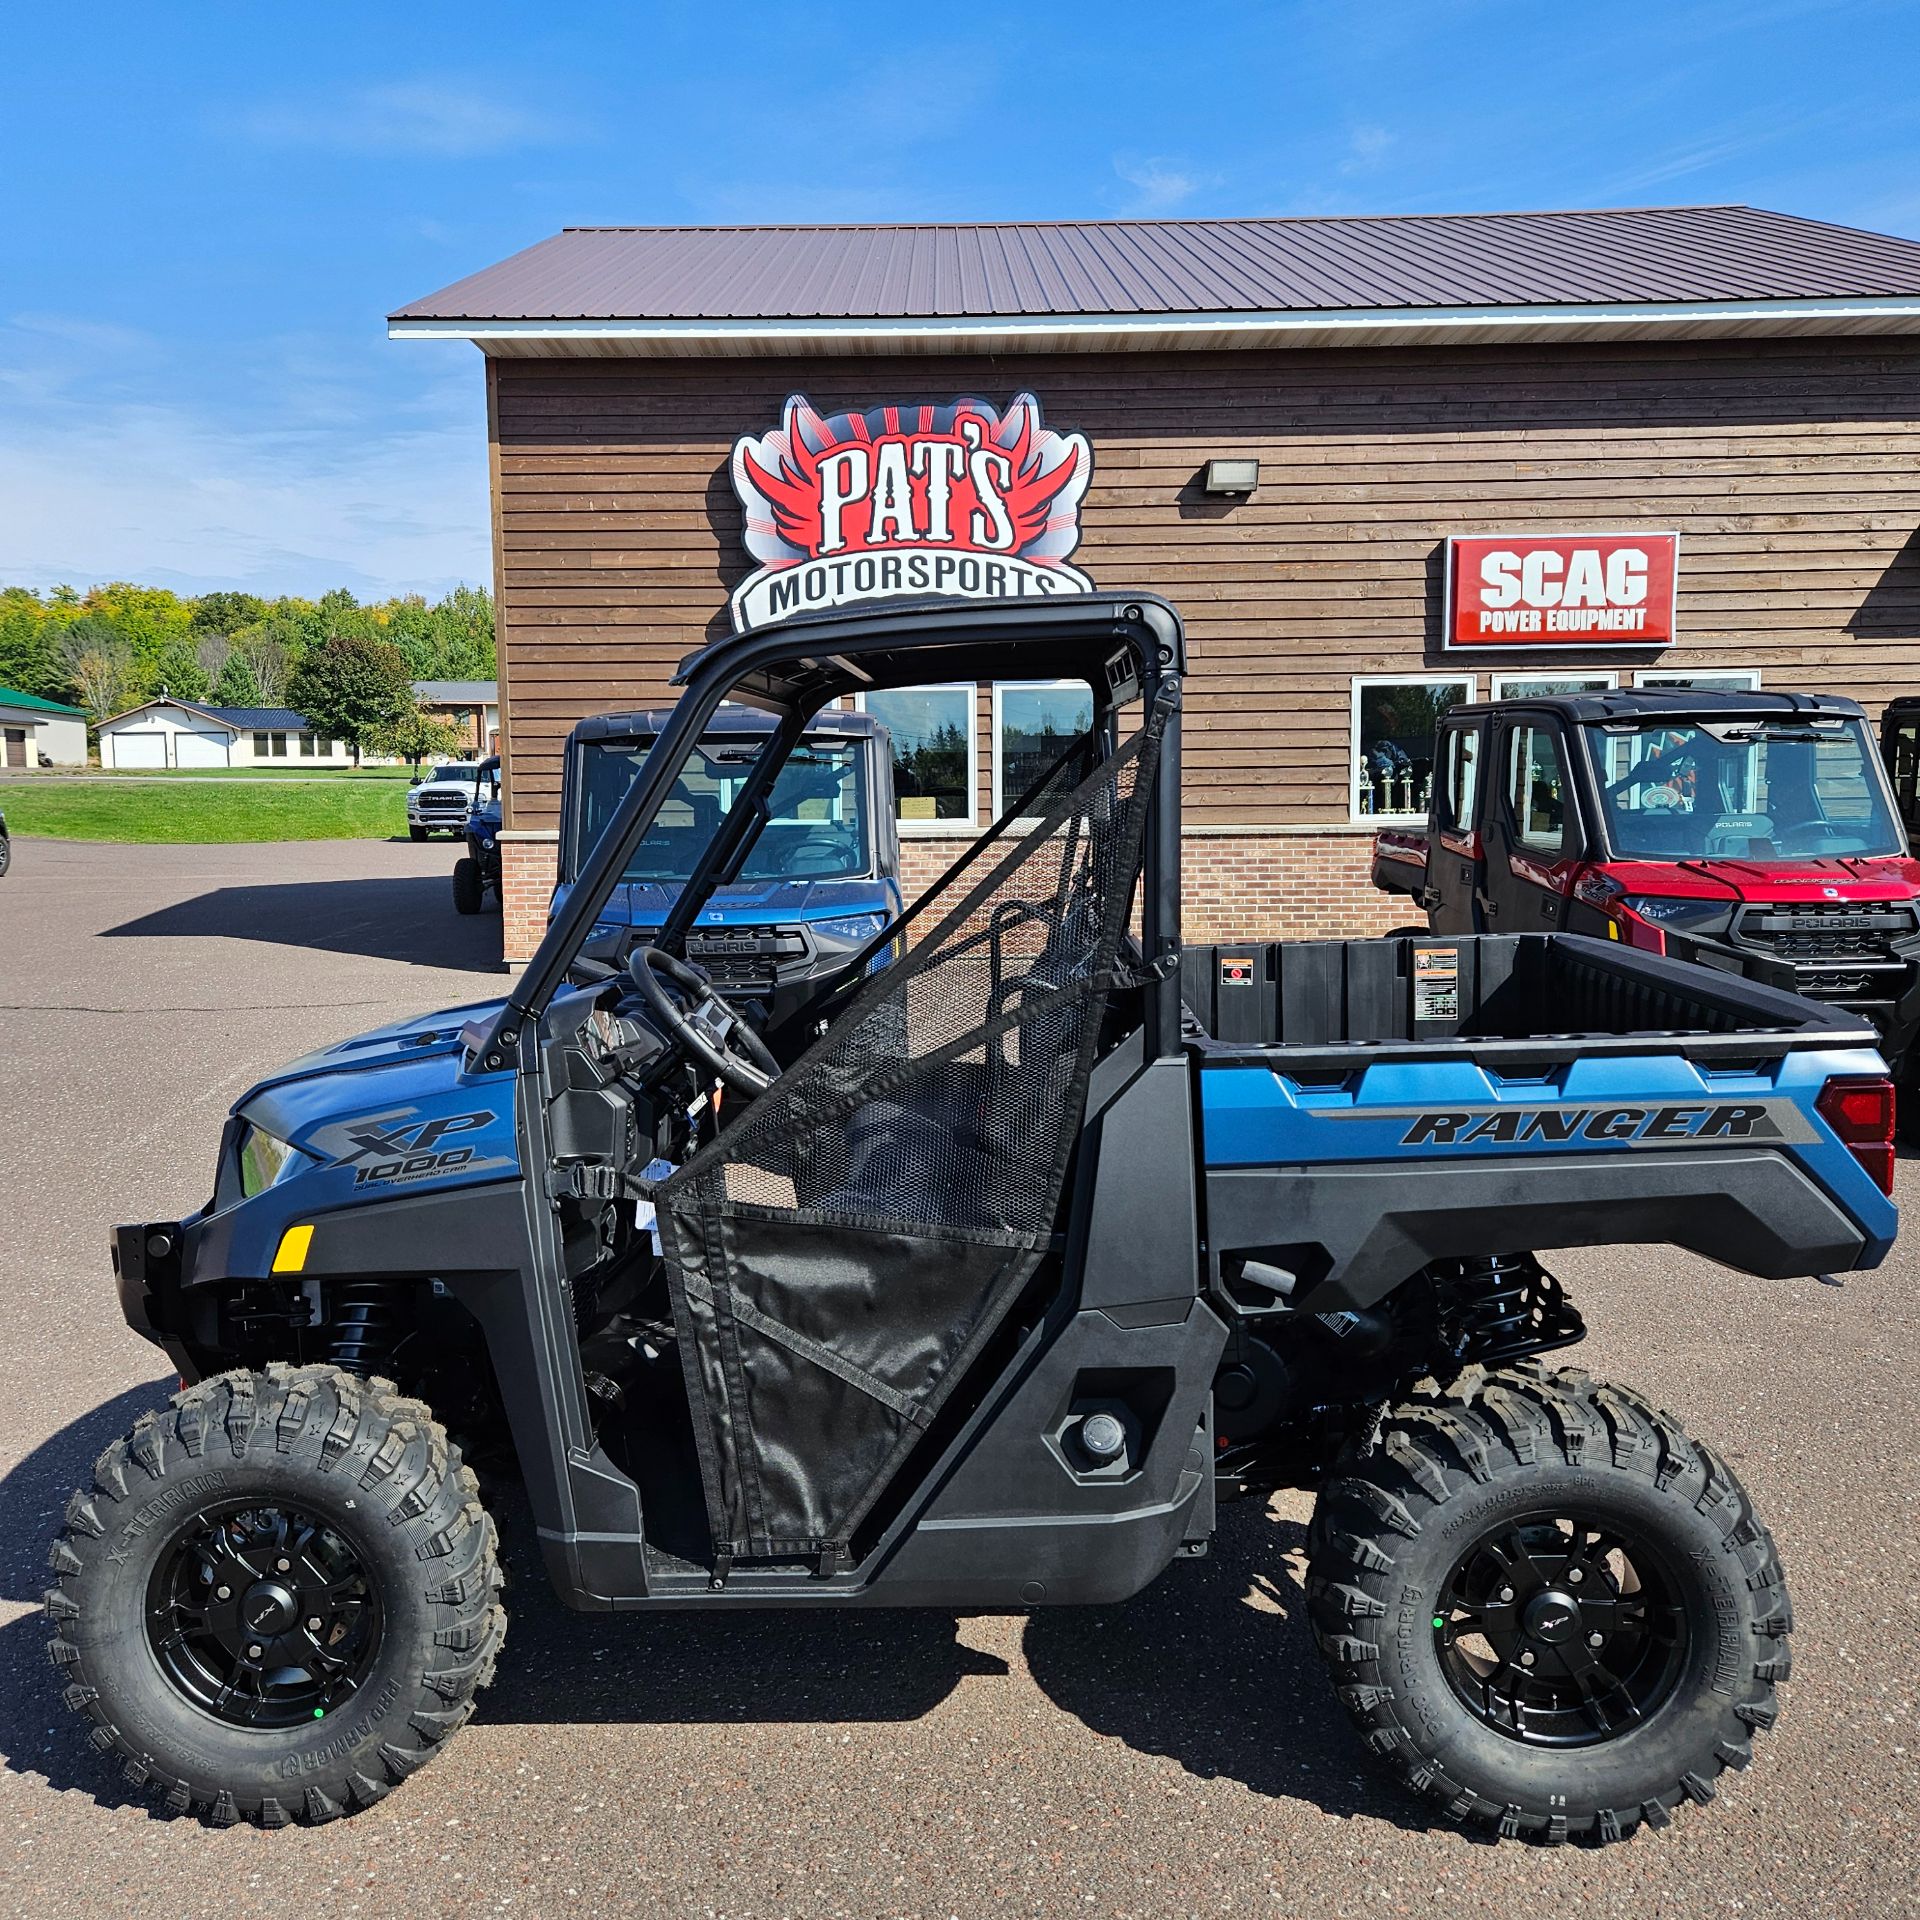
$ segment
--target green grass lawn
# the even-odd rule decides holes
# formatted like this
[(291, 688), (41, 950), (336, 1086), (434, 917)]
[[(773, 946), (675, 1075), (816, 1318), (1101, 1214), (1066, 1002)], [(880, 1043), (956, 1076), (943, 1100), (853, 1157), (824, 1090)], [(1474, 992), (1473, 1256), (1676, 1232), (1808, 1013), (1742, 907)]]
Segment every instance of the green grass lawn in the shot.
[(388, 837), (405, 834), (404, 779), (266, 782), (60, 781), (12, 781), (0, 786), (0, 807), (13, 834), (130, 843), (204, 843)]
[(289, 778), (326, 782), (343, 781), (381, 781), (405, 784), (412, 779), (411, 769), (402, 765), (355, 768), (334, 768), (297, 763), (179, 769), (90, 767), (84, 771), (87, 777), (166, 780)]

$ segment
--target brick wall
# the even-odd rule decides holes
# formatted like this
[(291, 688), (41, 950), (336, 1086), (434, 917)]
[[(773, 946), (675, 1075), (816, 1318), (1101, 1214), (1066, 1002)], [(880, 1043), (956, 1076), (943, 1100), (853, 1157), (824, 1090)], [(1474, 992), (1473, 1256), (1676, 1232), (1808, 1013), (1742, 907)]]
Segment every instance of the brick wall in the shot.
[[(1371, 834), (1359, 829), (1351, 832), (1286, 832), (1263, 834), (1190, 834), (1183, 839), (1183, 932), (1190, 942), (1373, 935), (1418, 918), (1408, 902), (1376, 891), (1370, 883)], [(510, 965), (525, 961), (541, 937), (556, 871), (557, 847), (552, 839), (503, 837), (501, 844), (504, 900), (503, 948)], [(955, 840), (906, 838), (901, 846), (903, 886), (909, 900), (919, 895), (962, 850)]]

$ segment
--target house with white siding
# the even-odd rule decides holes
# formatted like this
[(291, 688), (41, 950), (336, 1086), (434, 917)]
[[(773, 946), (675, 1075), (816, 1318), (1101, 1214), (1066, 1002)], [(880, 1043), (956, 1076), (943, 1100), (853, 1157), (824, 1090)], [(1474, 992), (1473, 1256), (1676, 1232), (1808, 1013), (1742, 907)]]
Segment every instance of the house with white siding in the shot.
[(243, 708), (204, 705), (162, 696), (103, 722), (99, 729), (101, 766), (116, 769), (172, 769), (305, 765), (320, 767), (349, 766), (353, 760), (347, 743), (322, 737), (301, 714), (287, 708)]

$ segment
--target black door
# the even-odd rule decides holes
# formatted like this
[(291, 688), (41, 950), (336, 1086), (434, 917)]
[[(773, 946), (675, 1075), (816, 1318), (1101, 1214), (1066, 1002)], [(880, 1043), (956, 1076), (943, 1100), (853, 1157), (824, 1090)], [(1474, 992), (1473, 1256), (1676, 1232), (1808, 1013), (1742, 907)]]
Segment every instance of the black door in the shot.
[(1546, 715), (1519, 713), (1499, 724), (1485, 816), (1481, 909), (1488, 932), (1511, 934), (1557, 930), (1565, 924), (1568, 896), (1582, 848), (1576, 804), (1567, 780), (1568, 744), (1558, 726)]
[(1483, 719), (1464, 719), (1445, 723), (1439, 733), (1430, 817), (1426, 904), (1432, 931), (1462, 935), (1486, 931), (1479, 908), (1483, 851), (1478, 810), (1482, 804), (1482, 770), (1488, 722)]

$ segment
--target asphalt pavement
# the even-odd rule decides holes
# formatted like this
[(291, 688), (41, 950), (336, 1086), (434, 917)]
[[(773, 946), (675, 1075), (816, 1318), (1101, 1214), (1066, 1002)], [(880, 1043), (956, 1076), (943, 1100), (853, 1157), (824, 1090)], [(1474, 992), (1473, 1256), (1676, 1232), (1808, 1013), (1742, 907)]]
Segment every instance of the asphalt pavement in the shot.
[(404, 1788), (368, 1813), (318, 1829), (212, 1831), (157, 1815), (91, 1751), (55, 1693), (38, 1609), (47, 1536), (94, 1455), (172, 1385), (157, 1354), (122, 1326), (107, 1277), (106, 1234), (115, 1220), (174, 1216), (205, 1197), (223, 1112), (259, 1074), (288, 1057), (395, 1017), (499, 994), (498, 919), (452, 913), (450, 843), (126, 847), (22, 839), (0, 891), (0, 1852), (0, 1915), (334, 1915), (1283, 1915), (1910, 1915), (1920, 1911), (1920, 1473), (1914, 1458), (1920, 1327), (1914, 1245), (1841, 1288), (1747, 1280), (1661, 1249), (1557, 1259), (1595, 1329), (1581, 1362), (1645, 1389), (1729, 1454), (1780, 1540), (1799, 1625), (1781, 1725), (1711, 1807), (1684, 1809), (1672, 1830), (1599, 1852), (1468, 1841), (1376, 1779), (1335, 1705), (1302, 1619), (1303, 1501), (1227, 1510), (1211, 1559), (1177, 1566), (1130, 1604), (1017, 1618), (927, 1615), (610, 1619), (569, 1615), (553, 1601), (508, 1507), (511, 1628), (499, 1675), (473, 1724)]

